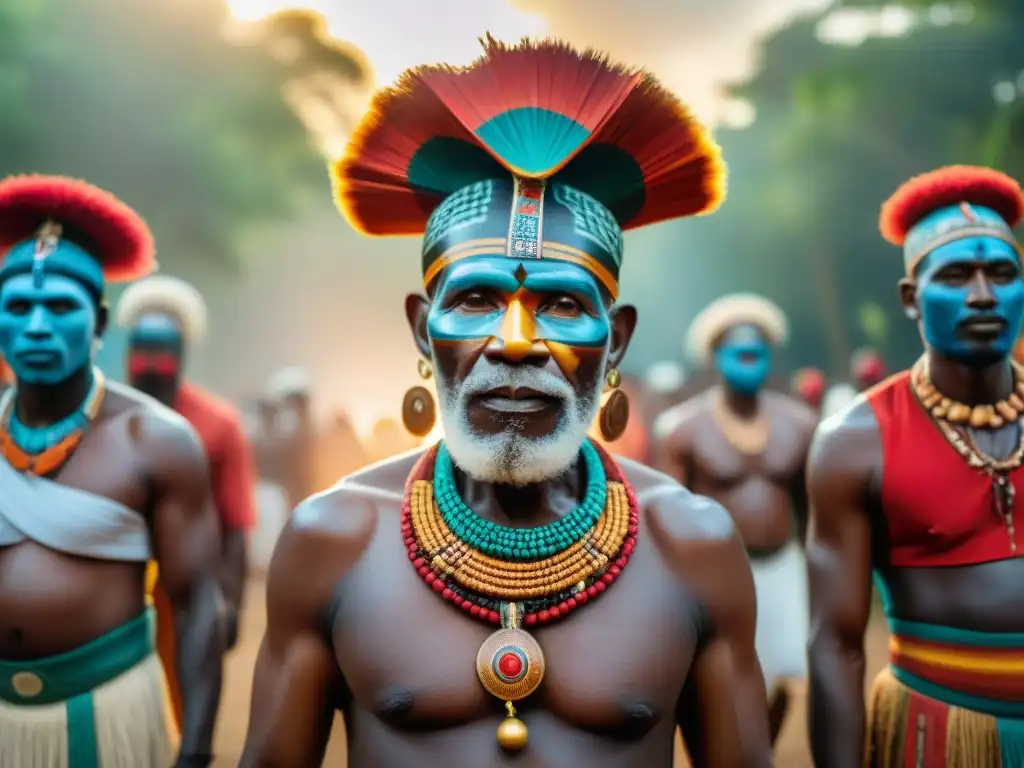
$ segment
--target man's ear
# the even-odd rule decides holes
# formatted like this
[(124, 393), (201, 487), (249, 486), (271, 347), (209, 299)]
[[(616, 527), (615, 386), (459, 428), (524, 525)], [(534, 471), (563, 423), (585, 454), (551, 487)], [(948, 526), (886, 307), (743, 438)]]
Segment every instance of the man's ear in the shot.
[(109, 321), (109, 305), (104, 301), (98, 305), (96, 314), (95, 335), (98, 339), (103, 336), (107, 329)]
[(421, 355), (428, 361), (431, 357), (431, 351), (427, 329), (427, 321), (430, 305), (426, 297), (418, 294), (411, 294), (406, 297), (405, 304), (406, 316), (413, 335), (414, 342)]
[(607, 366), (609, 370), (618, 367), (624, 357), (635, 330), (638, 319), (637, 309), (631, 305), (624, 304), (614, 306), (609, 313), (611, 325), (611, 339)]
[(917, 303), (916, 294), (916, 284), (914, 280), (905, 277), (900, 280), (898, 286), (900, 302), (907, 317), (912, 320), (916, 320), (920, 319), (920, 311)]

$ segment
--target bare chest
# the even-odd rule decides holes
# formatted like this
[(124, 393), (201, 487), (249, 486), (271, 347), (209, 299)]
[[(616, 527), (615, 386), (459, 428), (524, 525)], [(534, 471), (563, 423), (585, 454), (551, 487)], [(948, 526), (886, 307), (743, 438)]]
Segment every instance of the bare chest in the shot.
[[(626, 739), (640, 739), (660, 722), (673, 721), (676, 703), (697, 650), (698, 630), (695, 607), (663, 571), (654, 548), (642, 543), (621, 578), (599, 598), (560, 623), (529, 630), (543, 652), (543, 680), (537, 691), (515, 706), (529, 725), (530, 714), (541, 711), (573, 728)], [(351, 696), (357, 706), (398, 729), (451, 728), (502, 715), (503, 703), (484, 690), (477, 673), (478, 651), (496, 629), (460, 613), (422, 583), (405, 556), (398, 532), (383, 533), (346, 584), (335, 624), (335, 650)]]
[(754, 481), (787, 487), (802, 470), (805, 459), (802, 440), (785, 428), (776, 429), (770, 435), (762, 450), (754, 453), (743, 451), (731, 442), (724, 432), (710, 421), (695, 440), (691, 456), (690, 474), (694, 482), (708, 489), (721, 489), (726, 490), (746, 482)]

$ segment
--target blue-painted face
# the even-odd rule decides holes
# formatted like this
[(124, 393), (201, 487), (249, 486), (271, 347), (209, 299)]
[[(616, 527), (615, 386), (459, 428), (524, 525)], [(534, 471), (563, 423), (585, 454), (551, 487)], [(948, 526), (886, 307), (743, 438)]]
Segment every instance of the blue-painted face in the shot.
[(1024, 287), (1018, 255), (1012, 245), (994, 237), (971, 237), (946, 244), (929, 253), (918, 266), (915, 279), (921, 331), (926, 344), (945, 357), (969, 365), (985, 365), (1008, 357), (1024, 323)]
[(434, 294), (428, 318), (428, 333), (433, 341), (459, 341), (501, 339), (507, 344), (544, 342), (566, 375), (571, 375), (578, 366), (580, 353), (586, 350), (603, 350), (610, 337), (609, 315), (595, 278), (584, 268), (564, 261), (533, 259), (521, 261), (502, 257), (475, 257), (457, 262), (446, 271)]
[(90, 362), (96, 330), (97, 310), (93, 297), (85, 287), (73, 279), (61, 275), (46, 274), (36, 283), (31, 273), (11, 275), (0, 287), (0, 350), (19, 381), (31, 384), (55, 384), (65, 380)]
[(728, 387), (739, 394), (750, 396), (757, 394), (769, 376), (772, 364), (772, 349), (764, 335), (757, 327), (750, 325), (739, 325), (728, 330), (722, 337), (715, 349), (714, 360), (715, 367)]

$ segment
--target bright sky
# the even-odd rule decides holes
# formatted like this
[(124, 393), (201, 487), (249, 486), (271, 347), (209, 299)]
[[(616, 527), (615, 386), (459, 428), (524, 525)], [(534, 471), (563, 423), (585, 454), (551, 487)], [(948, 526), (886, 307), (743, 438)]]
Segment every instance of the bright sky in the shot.
[(830, 0), (630, 0), (434, 0), (428, 4), (413, 0), (227, 0), (236, 18), (254, 21), (281, 9), (303, 7), (322, 12), (333, 35), (362, 49), (372, 64), (379, 84), (389, 84), (407, 67), (444, 61), (453, 64), (470, 63), (480, 52), (477, 38), (488, 32), (505, 41), (515, 41), (526, 35), (554, 35), (580, 46), (597, 46), (623, 62), (645, 66), (688, 102), (705, 120), (714, 121), (730, 115), (741, 121), (745, 113), (723, 105), (717, 91), (723, 83), (741, 79), (756, 67), (756, 38), (786, 23), (795, 13), (829, 6)]

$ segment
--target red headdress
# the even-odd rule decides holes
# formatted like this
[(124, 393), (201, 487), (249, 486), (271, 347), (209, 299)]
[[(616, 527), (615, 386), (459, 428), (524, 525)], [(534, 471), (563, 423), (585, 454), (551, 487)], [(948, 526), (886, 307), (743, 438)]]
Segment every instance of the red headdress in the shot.
[[(139, 278), (156, 268), (154, 239), (148, 225), (134, 210), (111, 194), (84, 181), (58, 176), (24, 175), (9, 177), (0, 182), (0, 252), (6, 255), (0, 277), (17, 271), (21, 265), (20, 250), (16, 253), (10, 250), (17, 244), (35, 240), (45, 225), (56, 224), (56, 232), (92, 256), (102, 268), (104, 278), (111, 282), (126, 282)], [(31, 269), (31, 263), (25, 263), (26, 269)], [(57, 259), (56, 251), (51, 258)]]

